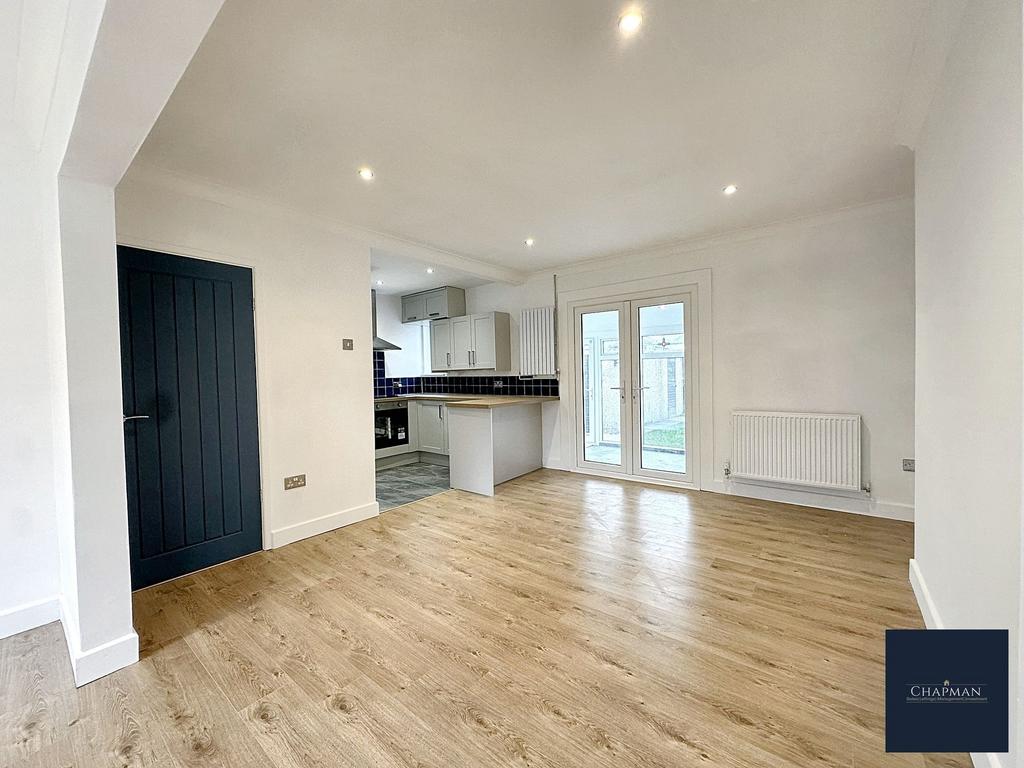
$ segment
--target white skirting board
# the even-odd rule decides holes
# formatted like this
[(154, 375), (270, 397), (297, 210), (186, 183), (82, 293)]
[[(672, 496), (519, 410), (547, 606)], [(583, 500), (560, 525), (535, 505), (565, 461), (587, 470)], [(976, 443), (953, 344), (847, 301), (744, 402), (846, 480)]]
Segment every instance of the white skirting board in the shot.
[(60, 602), (60, 618), (68, 650), (76, 685), (80, 687), (139, 661), (139, 642), (137, 634), (133, 631), (90, 649), (83, 651), (78, 645), (78, 632), (72, 615), (63, 598)]
[(806, 489), (789, 488), (743, 481), (719, 481), (705, 482), (697, 489), (650, 478), (582, 471), (577, 468), (565, 465), (561, 462), (549, 461), (544, 464), (545, 468), (582, 474), (590, 474), (615, 480), (621, 480), (704, 491), (714, 493), (760, 499), (796, 505), (909, 522), (914, 521), (914, 507), (910, 504), (872, 499), (864, 494), (841, 495)]
[(926, 627), (930, 629), (943, 629), (944, 625), (938, 613), (929, 590), (916, 560), (912, 558), (909, 562), (909, 579)]
[(1009, 768), (1004, 764), (1002, 755), (995, 753), (970, 753), (971, 759), (975, 768)]
[(909, 522), (914, 520), (914, 506), (907, 504), (876, 500), (863, 495), (836, 495), (808, 490), (791, 489), (736, 481), (726, 482), (715, 481), (701, 489), (712, 492), (768, 500), (778, 502)]
[(368, 504), (334, 513), (271, 531), (270, 549), (277, 548), (304, 539), (325, 533), (338, 528), (359, 522), (379, 515), (379, 504), (375, 501)]
[(64, 601), (57, 596), (14, 608), (0, 614), (0, 639), (1, 639), (60, 620), (63, 630), (76, 685), (81, 686), (119, 670), (138, 661), (138, 637), (134, 631), (107, 642), (95, 648), (83, 652), (77, 645), (77, 632), (71, 615), (65, 608)]
[(58, 620), (60, 616), (60, 601), (58, 595), (17, 606), (0, 613), (0, 639), (8, 637)]

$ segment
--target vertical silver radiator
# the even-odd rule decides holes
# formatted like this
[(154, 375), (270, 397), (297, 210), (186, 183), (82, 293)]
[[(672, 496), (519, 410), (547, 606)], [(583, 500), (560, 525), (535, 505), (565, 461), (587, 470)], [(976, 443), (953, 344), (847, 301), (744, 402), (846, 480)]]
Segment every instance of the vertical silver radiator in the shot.
[(523, 310), (520, 317), (520, 374), (524, 376), (555, 376), (557, 371), (555, 340), (555, 307), (541, 307)]

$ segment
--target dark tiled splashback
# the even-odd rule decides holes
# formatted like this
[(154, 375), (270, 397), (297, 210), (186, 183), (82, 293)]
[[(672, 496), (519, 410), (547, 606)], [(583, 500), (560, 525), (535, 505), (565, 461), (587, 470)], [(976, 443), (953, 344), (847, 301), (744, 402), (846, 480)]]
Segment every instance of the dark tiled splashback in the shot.
[[(378, 398), (424, 393), (481, 394), (493, 394), (527, 396), (558, 396), (558, 379), (521, 379), (516, 376), (502, 376), (498, 375), (480, 376), (450, 375), (398, 378), (385, 376), (384, 351), (373, 351), (373, 366), (374, 396)], [(496, 387), (495, 382), (500, 382), (502, 386)]]

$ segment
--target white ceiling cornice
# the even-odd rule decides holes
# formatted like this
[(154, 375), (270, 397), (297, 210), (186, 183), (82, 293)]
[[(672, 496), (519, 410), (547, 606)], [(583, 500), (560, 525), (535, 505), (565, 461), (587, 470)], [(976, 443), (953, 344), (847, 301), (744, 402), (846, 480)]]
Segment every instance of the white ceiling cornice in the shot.
[(185, 195), (207, 200), (236, 209), (288, 220), (345, 236), (364, 244), (371, 250), (375, 249), (424, 262), (466, 272), (488, 281), (518, 284), (523, 283), (528, 275), (524, 272), (491, 264), (457, 253), (389, 234), (379, 232), (343, 221), (303, 211), (192, 176), (137, 162), (130, 168), (124, 179), (125, 184), (140, 183), (169, 189)]
[(207, 181), (152, 166), (135, 163), (125, 177), (125, 184), (141, 183), (158, 186), (237, 209), (286, 219), (350, 237), (367, 245), (393, 254), (469, 272), (481, 278), (494, 282), (521, 284), (529, 278), (554, 274), (565, 275), (598, 270), (621, 262), (677, 255), (769, 237), (795, 229), (817, 227), (852, 218), (865, 218), (900, 209), (913, 206), (913, 197), (897, 197), (810, 215), (781, 220), (763, 225), (661, 244), (641, 249), (618, 252), (557, 267), (527, 272), (494, 266), (471, 258), (336, 220), (308, 213), (220, 186)]
[(549, 268), (535, 271), (530, 274), (530, 278), (555, 274), (566, 275), (593, 271), (616, 265), (621, 262), (672, 256), (766, 238), (798, 229), (826, 226), (841, 220), (865, 218), (904, 208), (913, 208), (914, 201), (912, 197), (896, 197), (843, 208), (832, 211), (781, 220), (763, 225), (690, 239), (671, 242), (641, 249), (621, 252), (575, 262), (562, 267)]
[(914, 44), (914, 48), (894, 128), (894, 138), (897, 144), (914, 149), (926, 119), (935, 92), (942, 75), (953, 40), (962, 20), (967, 0), (934, 0), (923, 12)]

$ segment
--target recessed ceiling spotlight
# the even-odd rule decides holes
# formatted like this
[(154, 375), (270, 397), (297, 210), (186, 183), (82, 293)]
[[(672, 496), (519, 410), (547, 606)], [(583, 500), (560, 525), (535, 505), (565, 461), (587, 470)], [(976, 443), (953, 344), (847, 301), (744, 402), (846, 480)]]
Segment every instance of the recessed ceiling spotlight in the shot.
[(382, 280), (377, 280), (376, 283), (377, 286), (382, 286), (384, 285), (384, 281)]
[(633, 9), (622, 14), (619, 19), (618, 24), (619, 31), (624, 35), (629, 36), (635, 34), (639, 29), (643, 21), (643, 16), (638, 10)]
[(426, 272), (428, 274), (433, 274), (435, 269), (427, 267)]
[(361, 167), (358, 171), (359, 176), (365, 181), (369, 181), (373, 180), (375, 176), (374, 172), (371, 168), (367, 167)]
[(535, 240), (531, 237), (527, 238), (524, 242), (527, 247), (533, 247)]
[(725, 186), (722, 191), (724, 195), (730, 196), (734, 194), (738, 191), (738, 187), (734, 184), (730, 184)]

